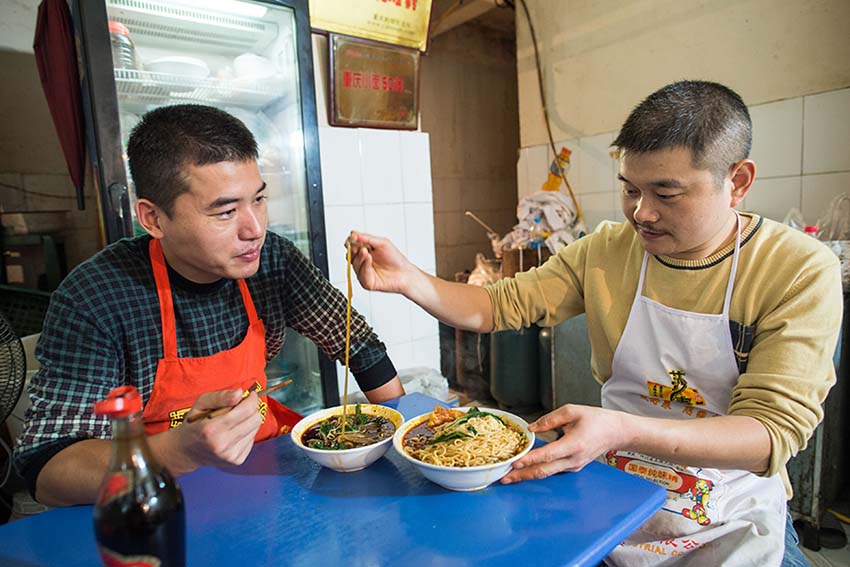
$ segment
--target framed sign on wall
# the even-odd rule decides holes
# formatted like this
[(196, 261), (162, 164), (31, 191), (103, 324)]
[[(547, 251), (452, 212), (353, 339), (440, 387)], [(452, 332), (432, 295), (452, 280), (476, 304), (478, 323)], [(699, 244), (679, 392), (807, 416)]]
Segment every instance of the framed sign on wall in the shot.
[(413, 48), (423, 52), (427, 50), (432, 0), (310, 0), (309, 5), (311, 27), (315, 29), (369, 39), (376, 41)]
[(329, 42), (330, 72), (329, 123), (335, 126), (383, 128), (414, 130), (418, 127), (418, 83), (420, 51), (392, 46), (337, 34), (330, 34)]

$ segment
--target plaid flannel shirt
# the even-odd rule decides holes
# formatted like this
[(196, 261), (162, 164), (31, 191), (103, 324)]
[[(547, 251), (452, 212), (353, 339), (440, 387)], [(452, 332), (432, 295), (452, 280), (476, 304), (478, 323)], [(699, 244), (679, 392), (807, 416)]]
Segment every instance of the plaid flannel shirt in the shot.
[[(29, 385), (31, 406), (26, 415), (26, 423), (14, 450), (17, 468), (33, 489), (40, 470), (52, 456), (74, 442), (91, 438), (111, 438), (111, 426), (106, 417), (92, 415), (93, 403), (106, 397), (110, 390), (126, 383), (137, 387), (145, 403), (151, 395), (158, 361), (163, 355), (160, 310), (148, 249), (150, 236), (119, 240), (76, 268), (52, 295), (36, 354), (41, 366)], [(289, 240), (269, 232), (262, 248), (259, 272), (246, 280), (258, 314), (266, 328), (267, 357), (271, 359), (282, 349), (287, 326), (315, 342), (331, 359), (344, 361), (346, 299)], [(178, 357), (206, 357), (237, 346), (245, 337), (249, 323), (236, 280), (223, 279), (211, 284), (194, 284), (169, 268), (176, 322)], [(352, 311), (350, 368), (362, 390), (374, 389), (397, 375), (384, 346), (362, 316)]]

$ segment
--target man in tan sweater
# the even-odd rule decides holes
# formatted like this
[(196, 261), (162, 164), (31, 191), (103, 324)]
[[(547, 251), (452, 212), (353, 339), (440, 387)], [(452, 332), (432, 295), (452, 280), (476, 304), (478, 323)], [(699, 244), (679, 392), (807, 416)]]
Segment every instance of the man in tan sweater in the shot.
[(663, 485), (669, 497), (662, 509), (605, 560), (609, 565), (652, 565), (672, 560), (678, 565), (806, 565), (787, 517), (786, 499), (791, 495), (784, 464), (803, 447), (823, 416), (821, 405), (836, 378), (832, 362), (843, 310), (838, 259), (822, 244), (794, 230), (754, 214), (739, 214), (736, 210), (755, 180), (756, 166), (749, 156), (752, 124), (745, 104), (736, 93), (717, 83), (684, 80), (654, 92), (631, 112), (613, 145), (618, 149), (623, 211), (629, 223), (602, 225), (593, 233), (564, 248), (544, 265), (484, 288), (443, 281), (416, 269), (385, 239), (352, 232), (351, 240), (357, 243), (354, 263), (360, 283), (367, 289), (401, 293), (447, 324), (484, 333), (533, 325), (553, 326), (582, 312), (587, 314), (594, 377), (602, 384), (602, 408), (566, 404), (531, 425), (533, 431), (562, 430), (565, 435), (521, 458), (502, 482), (511, 483), (579, 469), (600, 455), (609, 464)]

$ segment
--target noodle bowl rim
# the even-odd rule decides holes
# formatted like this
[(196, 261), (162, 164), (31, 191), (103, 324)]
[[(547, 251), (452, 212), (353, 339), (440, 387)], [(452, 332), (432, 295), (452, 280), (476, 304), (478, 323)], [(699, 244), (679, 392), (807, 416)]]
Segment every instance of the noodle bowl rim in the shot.
[[(337, 455), (342, 455), (354, 453), (392, 441), (392, 436), (369, 444), (347, 449), (322, 449), (305, 446), (301, 439), (306, 431), (315, 425), (335, 415), (341, 414), (343, 405), (336, 406), (319, 410), (303, 418), (294, 426), (290, 433), (290, 437), (295, 445), (307, 451), (322, 453), (329, 453)], [(361, 403), (361, 412), (373, 416), (384, 417), (393, 423), (397, 432), (404, 424), (404, 417), (400, 412), (390, 407), (377, 404), (367, 404)], [(352, 407), (358, 405), (349, 403), (347, 411), (353, 411)]]
[[(525, 447), (515, 455), (507, 459), (493, 463), (466, 467), (457, 467), (427, 463), (417, 459), (405, 451), (403, 444), (404, 438), (409, 431), (427, 421), (433, 412), (433, 410), (410, 419), (398, 427), (393, 437), (393, 447), (403, 457), (415, 465), (434, 470), (465, 472), (485, 471), (491, 469), (508, 465), (519, 459), (529, 452), (536, 440), (534, 433), (529, 431), (527, 422), (518, 416), (502, 410), (491, 408), (479, 407), (479, 411), (491, 413), (509, 421), (521, 432), (525, 434), (527, 443)], [(450, 408), (467, 413), (472, 407)]]

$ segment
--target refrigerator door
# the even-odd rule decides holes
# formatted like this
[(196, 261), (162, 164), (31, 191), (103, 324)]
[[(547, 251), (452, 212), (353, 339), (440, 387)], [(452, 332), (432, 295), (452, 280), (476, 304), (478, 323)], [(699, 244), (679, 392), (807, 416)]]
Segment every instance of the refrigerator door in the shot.
[[(84, 69), (84, 95), (87, 99), (89, 148), (98, 189), (105, 237), (108, 243), (141, 232), (133, 217), (134, 185), (126, 165), (126, 146), (131, 130), (145, 112), (161, 106), (189, 103), (218, 107), (237, 117), (252, 131), (258, 143), (260, 172), (267, 184), (269, 229), (290, 239), (327, 275), (327, 266), (310, 33), (307, 0), (256, 2), (235, 0), (80, 0), (74, 5)], [(313, 344), (290, 329), (282, 352), (266, 366), (269, 384), (292, 378), (293, 384), (274, 393), (276, 398), (302, 413), (338, 403), (335, 366)]]

